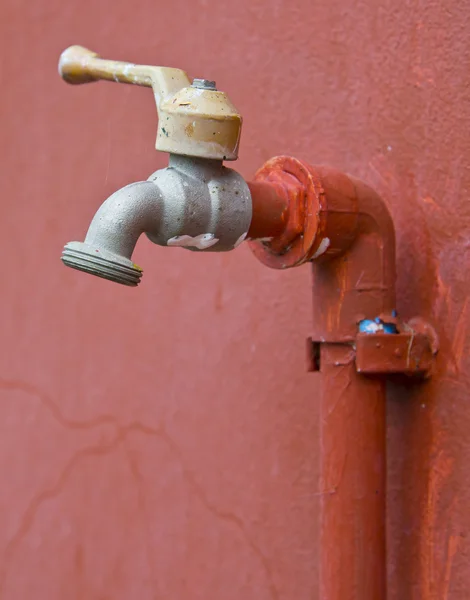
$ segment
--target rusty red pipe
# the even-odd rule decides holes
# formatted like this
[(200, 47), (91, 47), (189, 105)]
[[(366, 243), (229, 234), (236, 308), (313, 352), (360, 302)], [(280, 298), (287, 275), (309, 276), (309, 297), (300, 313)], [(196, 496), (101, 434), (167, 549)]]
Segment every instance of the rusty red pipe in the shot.
[(290, 157), (278, 157), (262, 166), (250, 188), (253, 200), (253, 222), (248, 236), (255, 238), (250, 244), (257, 257), (268, 266), (283, 269), (312, 261), (313, 293), (313, 315), (312, 342), (315, 347), (322, 384), (320, 437), (321, 493), (321, 514), (320, 525), (321, 557), (320, 598), (324, 600), (381, 600), (386, 598), (385, 491), (386, 468), (385, 383), (382, 379), (368, 379), (356, 371), (354, 342), (360, 320), (392, 313), (395, 307), (395, 240), (393, 223), (385, 204), (371, 188), (362, 182), (326, 167), (312, 167)]
[(274, 183), (260, 182), (248, 182), (248, 184), (253, 201), (252, 207), (253, 211), (252, 221), (248, 234), (249, 239), (263, 239), (281, 235), (286, 226), (287, 220), (288, 207), (285, 196), (286, 191), (285, 187)]
[(353, 348), (345, 344), (326, 343), (321, 345), (320, 365), (321, 381), (320, 420), (320, 550), (321, 558), (319, 598), (323, 600), (384, 600), (386, 596), (386, 523), (385, 516), (386, 471), (385, 388), (385, 380), (368, 378), (356, 373)]

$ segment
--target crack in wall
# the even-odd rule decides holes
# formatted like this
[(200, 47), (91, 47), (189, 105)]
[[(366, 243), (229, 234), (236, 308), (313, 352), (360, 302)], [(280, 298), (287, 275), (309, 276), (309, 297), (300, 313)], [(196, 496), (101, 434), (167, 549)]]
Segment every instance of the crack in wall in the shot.
[(93, 419), (81, 420), (71, 419), (63, 415), (58, 406), (47, 394), (34, 385), (22, 381), (0, 378), (0, 390), (13, 391), (21, 391), (38, 399), (58, 423), (65, 428), (72, 429), (89, 429), (98, 427), (104, 424), (111, 424), (119, 427), (118, 419), (112, 415), (107, 414), (99, 415)]
[(158, 590), (158, 583), (153, 570), (153, 565), (155, 561), (152, 555), (152, 545), (148, 533), (148, 529), (146, 526), (147, 513), (146, 508), (143, 477), (139, 469), (138, 462), (127, 442), (127, 437), (123, 442), (124, 448), (128, 461), (130, 472), (136, 484), (139, 509), (143, 518), (141, 520), (144, 533), (146, 550), (146, 557), (149, 575), (152, 581), (153, 589), (154, 600), (162, 596)]
[[(193, 473), (187, 466), (181, 450), (162, 425), (157, 428), (148, 426), (138, 421), (132, 422), (126, 425), (121, 425), (116, 417), (109, 415), (101, 415), (93, 419), (85, 420), (77, 420), (64, 417), (58, 406), (53, 400), (34, 385), (14, 380), (0, 379), (0, 390), (22, 391), (39, 399), (44, 406), (61, 426), (71, 429), (88, 429), (111, 423), (116, 427), (115, 439), (105, 444), (90, 445), (76, 452), (67, 463), (52, 486), (36, 494), (30, 502), (23, 514), (18, 530), (5, 547), (4, 558), (0, 567), (0, 598), (4, 598), (4, 593), (9, 567), (20, 545), (32, 528), (37, 514), (43, 504), (57, 497), (62, 491), (71, 475), (79, 464), (86, 458), (107, 455), (122, 445), (133, 431), (144, 435), (156, 437), (164, 442), (181, 465), (184, 478), (189, 487), (207, 510), (220, 520), (230, 524), (236, 528), (247, 545), (258, 558), (265, 574), (268, 588), (272, 600), (279, 600), (280, 594), (274, 582), (274, 576), (268, 559), (249, 534), (243, 521), (233, 512), (222, 510), (209, 500), (205, 492)], [(140, 472), (126, 450), (131, 472), (136, 482), (143, 482)]]

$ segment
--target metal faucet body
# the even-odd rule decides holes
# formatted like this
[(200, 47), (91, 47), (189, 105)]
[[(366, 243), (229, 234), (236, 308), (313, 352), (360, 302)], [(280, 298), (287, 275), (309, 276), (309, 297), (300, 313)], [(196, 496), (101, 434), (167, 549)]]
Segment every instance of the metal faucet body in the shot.
[(245, 239), (252, 219), (252, 207), (250, 191), (244, 179), (234, 170), (224, 167), (221, 160), (212, 160), (171, 154), (168, 167), (155, 172), (145, 181), (133, 183), (122, 188), (110, 196), (98, 210), (90, 225), (84, 242), (70, 242), (64, 248), (62, 259), (66, 265), (128, 286), (137, 286), (142, 276), (142, 269), (132, 261), (132, 255), (138, 239), (144, 232), (152, 242), (162, 246), (179, 246), (198, 251), (230, 251)]

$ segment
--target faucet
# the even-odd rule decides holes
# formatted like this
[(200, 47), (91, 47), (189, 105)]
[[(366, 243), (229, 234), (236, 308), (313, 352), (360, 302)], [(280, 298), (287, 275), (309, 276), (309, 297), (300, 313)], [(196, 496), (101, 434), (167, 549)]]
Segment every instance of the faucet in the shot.
[(155, 172), (147, 180), (130, 184), (115, 192), (102, 204), (93, 219), (83, 242), (74, 241), (67, 244), (62, 252), (62, 261), (68, 266), (127, 286), (138, 286), (142, 276), (142, 269), (132, 261), (133, 250), (141, 234), (145, 233), (152, 242), (163, 246), (182, 247), (195, 251), (226, 251), (234, 249), (246, 238), (252, 218), (252, 203), (249, 187), (241, 175), (223, 165), (223, 161), (237, 160), (242, 120), (241, 116), (224, 92), (216, 89), (215, 82), (203, 79), (195, 79), (191, 82), (185, 72), (179, 69), (141, 65), (101, 59), (96, 53), (80, 46), (72, 46), (62, 53), (59, 63), (59, 72), (65, 81), (72, 84), (80, 84), (100, 80), (105, 80), (151, 87), (154, 93), (158, 115), (157, 150), (170, 153), (168, 167)]

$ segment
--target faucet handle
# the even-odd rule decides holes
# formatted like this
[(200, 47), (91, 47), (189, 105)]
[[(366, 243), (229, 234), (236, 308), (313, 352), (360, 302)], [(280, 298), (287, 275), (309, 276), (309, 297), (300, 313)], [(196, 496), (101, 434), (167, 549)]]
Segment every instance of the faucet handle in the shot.
[(158, 99), (167, 97), (190, 84), (190, 80), (184, 71), (180, 69), (135, 64), (126, 62), (103, 59), (96, 53), (77, 44), (66, 49), (61, 55), (59, 62), (59, 73), (66, 82), (73, 84), (80, 84), (100, 80), (114, 81), (120, 83), (126, 83), (148, 87), (152, 87)]
[(78, 45), (74, 45), (65, 50), (61, 55), (59, 62), (59, 73), (66, 82), (73, 84), (79, 84), (102, 80), (152, 87), (154, 93), (159, 120), (156, 146), (157, 150), (176, 154), (222, 160), (236, 160), (238, 156), (238, 148), (241, 131), (242, 117), (224, 92), (218, 90), (212, 85), (201, 85), (201, 80), (195, 80), (192, 86), (187, 74), (183, 70), (174, 68), (144, 65), (104, 59), (94, 52)]

